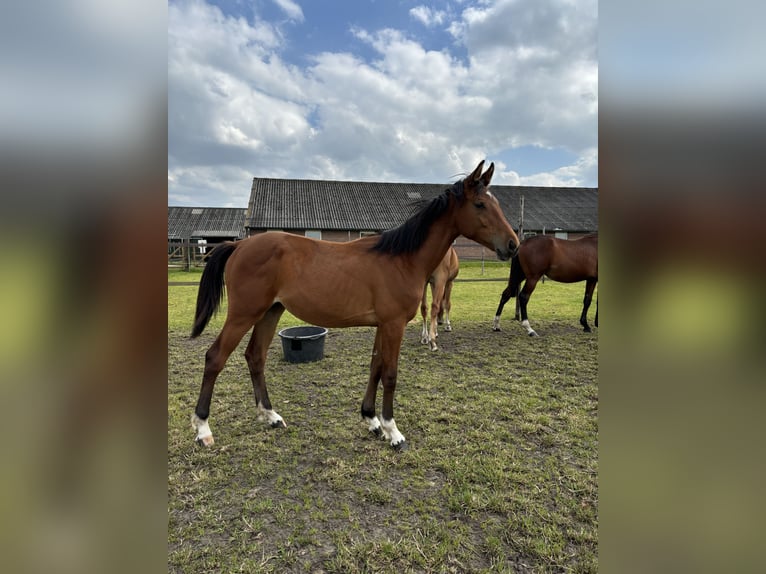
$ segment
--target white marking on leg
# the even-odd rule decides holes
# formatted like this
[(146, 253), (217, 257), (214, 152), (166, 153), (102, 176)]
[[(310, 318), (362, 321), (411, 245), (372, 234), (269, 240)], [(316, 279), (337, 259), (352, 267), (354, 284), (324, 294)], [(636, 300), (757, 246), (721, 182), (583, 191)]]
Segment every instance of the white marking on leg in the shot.
[(368, 430), (376, 434), (380, 434), (381, 424), (377, 416), (371, 418), (367, 417), (364, 417), (365, 422), (368, 424)]
[(524, 320), (521, 324), (526, 330), (528, 335), (533, 336), (537, 336), (537, 334), (531, 327), (528, 320)]
[(452, 329), (448, 311), (445, 311), (445, 331), (449, 332), (453, 330)]
[(205, 446), (209, 446), (213, 444), (214, 440), (207, 420), (202, 420), (194, 413), (191, 418), (192, 425), (197, 433), (195, 440), (196, 441)]
[(493, 324), (493, 330), (498, 331), (500, 330), (499, 326), (500, 322), (500, 316), (498, 315), (494, 317)]
[(429, 342), (429, 337), (427, 325), (426, 321), (424, 320), (422, 329), (421, 334), (421, 344), (428, 344)]
[(268, 424), (273, 427), (277, 427), (278, 426), (286, 428), (287, 426), (283, 419), (277, 412), (272, 409), (267, 409), (263, 408), (263, 406), (259, 404), (258, 407), (258, 420), (263, 420), (265, 419)]
[(390, 442), (391, 446), (396, 446), (405, 442), (405, 438), (403, 434), (400, 433), (393, 418), (387, 421), (384, 417), (381, 423), (381, 427), (385, 436)]

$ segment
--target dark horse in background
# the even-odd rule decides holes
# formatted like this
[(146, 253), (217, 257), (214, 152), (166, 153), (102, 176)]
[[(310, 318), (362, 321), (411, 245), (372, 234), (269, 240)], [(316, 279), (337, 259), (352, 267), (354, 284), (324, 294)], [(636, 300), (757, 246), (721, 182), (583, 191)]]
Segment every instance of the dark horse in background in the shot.
[[(518, 301), (521, 313), (522, 325), (530, 336), (537, 336), (536, 332), (530, 327), (527, 314), (527, 305), (539, 279), (544, 275), (553, 280), (565, 283), (586, 281), (585, 292), (580, 322), (586, 332), (592, 332), (587, 320), (587, 314), (598, 279), (598, 233), (593, 233), (574, 240), (559, 239), (549, 235), (532, 236), (521, 243), (517, 254), (512, 260), (508, 286), (502, 293), (493, 324), (493, 330), (498, 331), (501, 313), (508, 300), (518, 294)], [(598, 301), (596, 306), (595, 325), (598, 328)], [(519, 320), (518, 308), (514, 319)], [(519, 287), (525, 281), (523, 288), (519, 293)]]
[[(394, 420), (394, 394), (397, 382), (399, 353), (407, 323), (416, 315), (426, 282), (456, 238), (461, 234), (495, 251), (500, 259), (507, 260), (517, 253), (518, 238), (504, 216), (497, 200), (488, 190), (494, 169), (494, 163), (482, 174), (483, 160), (471, 174), (429, 202), (400, 226), (379, 235), (342, 243), (318, 240), (280, 232), (257, 234), (241, 241), (224, 243), (211, 252), (200, 282), (195, 319), (191, 336), (199, 336), (220, 304), (224, 289), (224, 272), (228, 299), (227, 317), (221, 331), (207, 352), (200, 393), (192, 419), (197, 442), (206, 446), (214, 443), (208, 420), (215, 381), (230, 355), (248, 331), (253, 332), (244, 354), (250, 371), (259, 417), (274, 427), (286, 427), (284, 420), (272, 407), (266, 388), (265, 365), (268, 349), (284, 309), (305, 322), (331, 328), (374, 325), (376, 331), (368, 382), (361, 409), (368, 430), (377, 436), (384, 435), (394, 449), (405, 449), (407, 445)], [(381, 419), (376, 416), (376, 395), (380, 382), (383, 388)]]
[[(451, 303), (451, 294), (453, 283), (459, 272), (459, 259), (454, 247), (450, 248), (432, 274), (424, 289), (421, 304), (421, 314), (423, 321), (423, 326), (421, 336), (421, 344), (428, 344), (432, 351), (439, 350), (435, 340), (438, 336), (437, 323), (445, 325), (444, 330), (448, 332), (452, 330), (450, 319)], [(429, 283), (431, 287), (432, 301), (430, 315), (430, 322), (427, 318), (427, 294)]]

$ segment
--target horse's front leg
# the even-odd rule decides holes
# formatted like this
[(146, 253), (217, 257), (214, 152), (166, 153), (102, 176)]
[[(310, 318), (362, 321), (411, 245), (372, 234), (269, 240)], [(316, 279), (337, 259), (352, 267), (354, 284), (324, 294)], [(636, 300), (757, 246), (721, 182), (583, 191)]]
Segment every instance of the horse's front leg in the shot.
[(380, 329), (377, 329), (372, 354), (368, 384), (361, 408), (361, 414), (363, 419), (368, 426), (369, 431), (378, 437), (382, 436), (381, 424), (375, 413), (376, 396), (382, 370), (382, 355), (380, 351)]
[(516, 295), (512, 292), (510, 284), (504, 290), (501, 295), (499, 303), (493, 322), (493, 331), (500, 331), (500, 318), (504, 307), (508, 301), (512, 297)]
[(409, 446), (404, 436), (398, 429), (394, 419), (393, 408), (394, 395), (397, 381), (398, 361), (401, 344), (404, 334), (406, 323), (398, 322), (383, 325), (378, 328), (380, 335), (380, 346), (382, 358), (381, 380), (383, 385), (383, 396), (381, 428), (385, 437), (390, 441), (390, 445), (395, 449), (401, 451), (406, 450)]
[(598, 326), (598, 298), (597, 296), (596, 311), (594, 323), (597, 328)]
[(535, 278), (528, 278), (525, 283), (524, 287), (518, 295), (518, 301), (521, 313), (522, 327), (526, 330), (528, 335), (532, 337), (537, 337), (538, 335), (531, 327), (528, 319), (527, 310), (528, 303), (532, 293), (534, 291), (537, 281)]

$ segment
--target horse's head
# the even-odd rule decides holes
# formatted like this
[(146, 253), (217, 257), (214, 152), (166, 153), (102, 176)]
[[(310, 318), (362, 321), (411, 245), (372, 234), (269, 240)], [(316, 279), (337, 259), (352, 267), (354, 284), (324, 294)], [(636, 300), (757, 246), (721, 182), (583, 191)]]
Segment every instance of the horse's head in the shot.
[(458, 230), (461, 234), (495, 251), (499, 259), (508, 260), (518, 252), (519, 239), (506, 219), (503, 213), (498, 201), (488, 190), (494, 170), (494, 162), (483, 175), (483, 159), (474, 171), (463, 181), (463, 190), (464, 200), (459, 208), (458, 214), (456, 219)]

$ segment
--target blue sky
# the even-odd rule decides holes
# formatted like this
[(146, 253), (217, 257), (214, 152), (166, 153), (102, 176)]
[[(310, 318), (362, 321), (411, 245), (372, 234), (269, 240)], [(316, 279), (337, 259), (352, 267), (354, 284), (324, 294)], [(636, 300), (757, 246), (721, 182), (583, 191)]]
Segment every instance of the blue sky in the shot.
[(246, 206), (253, 176), (381, 181), (449, 182), (455, 174), (471, 170), (481, 158), (496, 162), (495, 184), (597, 186), (597, 114), (598, 110), (597, 7), (595, 0), (451, 0), (432, 2), (413, 0), (347, 0), (332, 2), (288, 0), (172, 0), (169, 4), (168, 45), (169, 124), (168, 197), (169, 205)]

